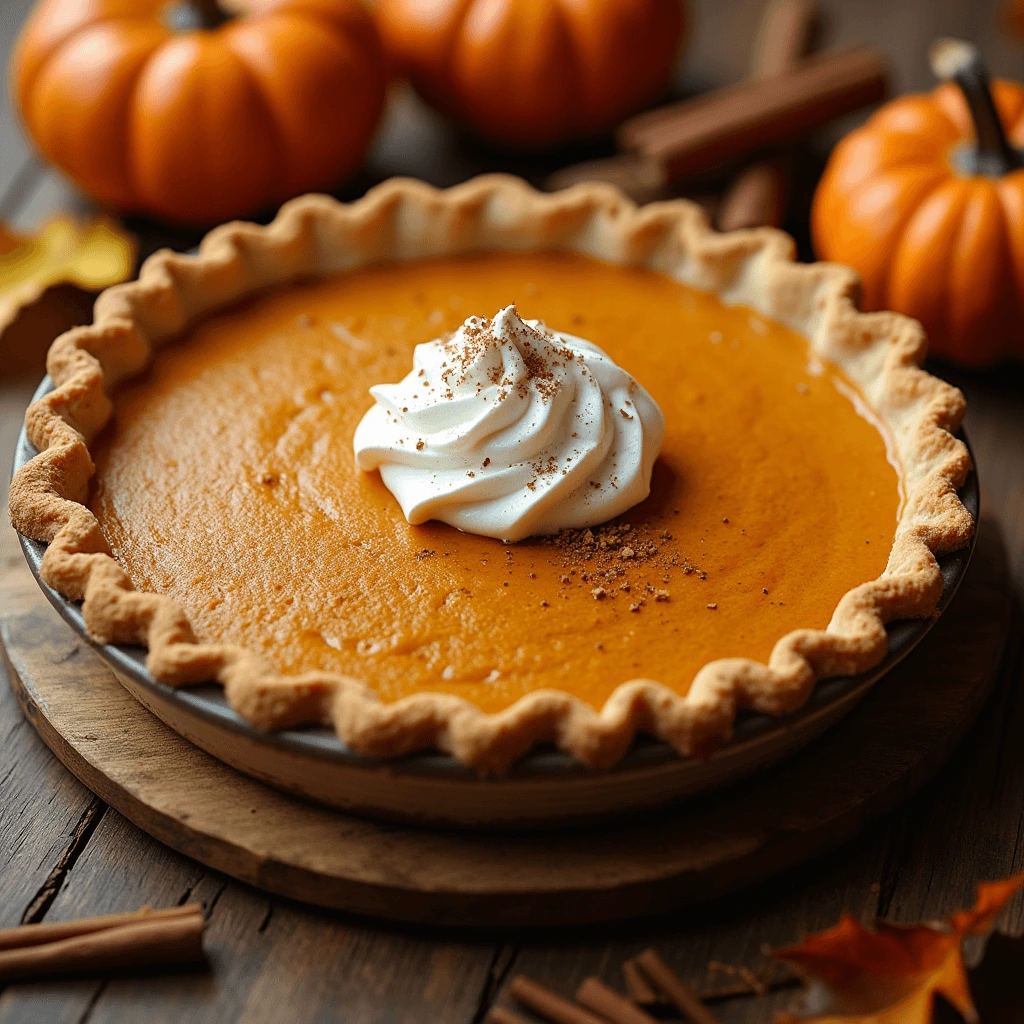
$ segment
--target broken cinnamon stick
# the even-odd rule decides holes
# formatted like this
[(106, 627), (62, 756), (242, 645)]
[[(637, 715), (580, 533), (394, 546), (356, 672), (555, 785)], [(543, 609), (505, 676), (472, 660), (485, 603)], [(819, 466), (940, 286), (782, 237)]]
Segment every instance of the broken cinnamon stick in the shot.
[[(188, 912), (161, 916), (137, 915), (134, 921), (39, 943), (30, 934), (25, 945), (9, 947), (0, 953), (0, 983), (27, 979), (159, 965), (197, 963), (203, 959), (202, 940), (205, 921), (201, 908), (197, 907)], [(37, 926), (23, 926), (30, 930)]]
[(624, 962), (622, 967), (626, 990), (631, 1000), (640, 1005), (655, 1005), (660, 1001), (657, 993), (647, 980), (646, 977), (636, 964), (635, 959), (631, 959)]
[(133, 923), (185, 916), (203, 912), (200, 904), (188, 904), (183, 906), (154, 910), (147, 908), (132, 912), (86, 918), (52, 924), (48, 923), (28, 924), (0, 931), (0, 951), (42, 944)]
[(581, 985), (576, 994), (576, 1000), (583, 1006), (602, 1016), (614, 1024), (659, 1024), (653, 1017), (595, 977), (588, 977)]
[(770, 78), (789, 70), (809, 54), (818, 17), (815, 0), (769, 0), (759, 24), (757, 35), (751, 58), (749, 74), (751, 79), (762, 80)]
[(781, 159), (770, 161), (760, 161), (741, 171), (734, 180), (723, 198), (718, 217), (718, 228), (723, 232), (764, 226), (779, 227), (784, 220), (789, 181), (787, 161)]
[(619, 145), (648, 159), (665, 165), (670, 175), (679, 176), (708, 170), (753, 149), (785, 143), (839, 116), (884, 98), (888, 80), (883, 58), (870, 47), (855, 47), (811, 57), (789, 70), (768, 80), (740, 83), (712, 93), (630, 118), (618, 129)]
[(662, 993), (671, 1004), (695, 1024), (718, 1024), (717, 1019), (685, 985), (653, 949), (648, 949), (635, 958), (635, 962), (656, 991)]
[(521, 1003), (552, 1024), (609, 1024), (605, 1020), (549, 990), (523, 975), (519, 975), (514, 978), (510, 987), (511, 994)]
[[(771, 78), (793, 67), (806, 56), (810, 49), (817, 18), (816, 0), (770, 0), (761, 19), (751, 62), (750, 77), (755, 80)], [(761, 226), (780, 226), (784, 219), (790, 175), (789, 160), (780, 159), (760, 161), (739, 173), (724, 195), (718, 215), (718, 227), (724, 231)]]
[(562, 168), (552, 173), (545, 182), (545, 188), (552, 192), (584, 182), (602, 182), (614, 185), (635, 202), (640, 205), (669, 196), (669, 182), (664, 168), (658, 163), (634, 154), (620, 154), (607, 158), (583, 162)]
[(485, 1024), (531, 1024), (524, 1017), (502, 1006), (494, 1006), (489, 1011), (485, 1019)]

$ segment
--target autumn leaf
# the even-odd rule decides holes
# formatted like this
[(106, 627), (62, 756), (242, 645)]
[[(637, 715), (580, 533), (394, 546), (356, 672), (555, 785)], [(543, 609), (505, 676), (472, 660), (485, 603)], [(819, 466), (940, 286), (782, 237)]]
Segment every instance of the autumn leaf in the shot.
[(49, 221), (36, 236), (20, 236), (0, 222), (0, 332), (12, 322), (20, 311), (38, 300), (49, 287), (65, 283), (74, 284), (88, 291), (98, 291), (124, 280), (132, 273), (135, 256), (135, 242), (111, 220), (101, 217), (82, 222), (69, 217), (58, 217)]
[(881, 922), (872, 930), (845, 915), (833, 929), (808, 937), (802, 945), (778, 951), (774, 955), (795, 965), (809, 981), (808, 1002), (815, 1015), (800, 1018), (780, 1016), (778, 1024), (800, 1021), (804, 1024), (933, 1024), (936, 995), (942, 997), (970, 1024), (979, 1020), (963, 959), (963, 940), (967, 935), (988, 933), (1005, 902), (1024, 884), (1024, 873), (1004, 881), (979, 885), (975, 908), (955, 914), (947, 926), (901, 926)]

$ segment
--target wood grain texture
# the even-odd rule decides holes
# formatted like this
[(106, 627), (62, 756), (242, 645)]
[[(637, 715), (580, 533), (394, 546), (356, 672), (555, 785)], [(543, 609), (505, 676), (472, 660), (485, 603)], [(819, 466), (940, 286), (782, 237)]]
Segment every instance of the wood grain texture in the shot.
[(538, 925), (633, 917), (702, 900), (796, 864), (854, 835), (866, 820), (901, 801), (935, 770), (974, 717), (1000, 664), (1009, 620), (1009, 601), (1001, 540), (995, 527), (981, 529), (976, 558), (943, 621), (844, 721), (806, 751), (721, 793), (619, 822), (558, 832), (499, 836), (394, 828), (301, 803), (235, 772), (191, 745), (146, 712), (60, 619), (41, 595), (22, 611), (0, 616), (0, 630), (11, 679), (27, 717), (58, 757), (93, 791), (163, 842), (235, 877), (294, 899), (376, 916), (443, 924)]
[[(10, 927), (37, 915), (45, 915), (47, 903), (85, 842), (103, 805), (83, 786), (59, 766), (42, 746), (36, 743), (8, 685), (0, 663), (0, 877), (3, 881), (0, 899), (0, 927)], [(24, 410), (34, 388), (30, 377), (7, 382), (0, 392), (0, 564), (0, 576), (20, 567), (24, 559), (7, 519), (6, 490), (14, 444)], [(6, 598), (6, 608), (12, 612), (18, 605), (19, 595), (13, 590)]]
[(206, 945), (211, 970), (94, 982), (33, 983), (9, 987), (0, 997), (0, 1021), (41, 1020), (52, 1005), (72, 1006), (78, 1015), (87, 1014), (90, 1022), (131, 1020), (142, 1004), (148, 1021), (277, 1021), (331, 1019), (382, 1024), (471, 1018), (491, 960), (490, 944), (424, 939), (314, 913), (283, 902), (269, 903), (264, 895), (209, 871), (155, 842), (114, 811), (109, 811), (50, 914), (55, 920), (138, 907), (171, 905), (188, 900), (203, 902), (208, 914)]
[[(479, 1024), (511, 971), (523, 970), (566, 995), (593, 972), (621, 990), (620, 960), (652, 944), (694, 989), (722, 979), (707, 968), (709, 959), (756, 968), (764, 962), (763, 943), (779, 947), (834, 923), (843, 909), (866, 921), (879, 913), (907, 921), (942, 916), (970, 902), (974, 882), (1024, 868), (1024, 764), (1018, 754), (1024, 740), (1024, 668), (1019, 650), (1007, 662), (998, 694), (955, 756), (918, 796), (844, 848), (762, 885), (706, 906), (631, 925), (541, 935), (501, 932), (494, 941), (442, 938), (436, 932), (383, 927), (307, 910), (230, 882), (165, 849), (112, 810), (105, 810), (68, 871), (60, 868), (75, 832), (74, 799), (90, 799), (22, 721), (18, 708), (0, 679), (0, 921), (17, 922), (51, 872), (59, 887), (44, 919), (136, 907), (154, 894), (153, 876), (168, 876), (159, 898), (200, 898), (210, 909), (212, 973), (10, 989), (0, 995), (0, 1021), (34, 1022), (150, 1020), (154, 1022), (324, 1020)], [(997, 31), (1001, 0), (823, 0), (821, 46), (867, 43), (888, 55), (896, 90), (930, 88), (926, 43), (941, 33), (977, 41), (994, 73), (1024, 78), (1024, 48)], [(933, 368), (965, 389), (969, 403), (967, 423), (981, 473), (984, 509), (1001, 523), (1018, 601), (1024, 594), (1024, 372), (955, 375), (942, 366)], [(408, 94), (397, 98), (371, 152), (366, 172), (341, 192), (347, 198), (388, 174), (413, 173), (442, 186), (478, 171), (508, 167), (509, 157), (469, 143)], [(690, 0), (692, 30), (678, 80), (683, 91), (719, 85), (744, 77), (762, 0)], [(0, 91), (0, 213), (29, 228), (67, 201), (55, 176), (44, 177), (19, 135), (4, 92)], [(22, 409), (37, 379), (0, 383), (0, 493), (6, 490), (9, 459)], [(794, 997), (785, 990), (768, 997), (736, 999), (713, 1007), (723, 1024), (764, 1024)], [(147, 253), (162, 244), (188, 249), (196, 235), (133, 221)], [(0, 7), (0, 55), (4, 56), (31, 0), (6, 0)], [(1003, 928), (1018, 935), (1024, 928), (1024, 899), (1016, 898), (1003, 918)], [(5, 519), (0, 527), (2, 555), (19, 564), (21, 557)], [(537, 180), (552, 167), (536, 160), (516, 168)], [(598, 146), (572, 155), (565, 163), (606, 154)], [(6, 799), (12, 783), (26, 796), (16, 805)], [(847, 122), (824, 136), (825, 142), (850, 126)]]

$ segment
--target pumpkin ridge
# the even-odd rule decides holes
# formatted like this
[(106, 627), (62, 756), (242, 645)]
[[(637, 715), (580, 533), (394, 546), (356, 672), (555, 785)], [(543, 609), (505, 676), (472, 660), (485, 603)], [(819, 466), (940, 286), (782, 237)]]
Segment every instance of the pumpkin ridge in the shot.
[[(946, 181), (946, 174), (935, 168), (931, 183), (922, 186), (921, 194), (916, 203), (908, 208), (899, 207), (900, 215), (889, 236), (893, 252), (897, 251), (903, 235), (910, 220), (920, 207)], [(913, 165), (903, 166), (899, 165), (887, 166), (875, 168), (873, 174), (859, 181), (847, 192), (843, 193), (847, 206), (852, 206), (870, 188), (875, 186), (880, 175), (887, 175), (891, 172), (904, 173)], [(876, 309), (889, 309), (889, 298), (892, 288), (892, 262), (887, 273), (880, 281), (878, 294), (864, 296), (870, 299), (870, 307)], [(822, 252), (819, 256), (832, 261), (843, 263), (842, 258), (835, 253), (831, 244), (828, 252)], [(822, 233), (820, 228), (814, 232), (820, 237)], [(923, 164), (923, 170), (928, 171), (928, 166)], [(815, 203), (813, 209), (818, 210), (818, 204)]]
[[(251, 3), (249, 15), (211, 31), (172, 31), (161, 15), (161, 0), (45, 0), (37, 5), (19, 41), (12, 66), (12, 87), (24, 129), (39, 151), (103, 204), (181, 223), (209, 223), (229, 220), (280, 203), (289, 181), (303, 177), (295, 189), (350, 174), (364, 151), (384, 101), (384, 56), (373, 17), (358, 0), (265, 0)], [(276, 92), (269, 72), (256, 82), (256, 71), (269, 65), (244, 60), (231, 44), (231, 31), (242, 25), (262, 43), (286, 54), (284, 70), (292, 87)], [(318, 137), (309, 126), (326, 115), (339, 129)], [(203, 66), (193, 62), (191, 47), (201, 50)], [(329, 50), (322, 44), (328, 37), (336, 44)], [(281, 135), (293, 143), (284, 148)]]
[[(271, 118), (263, 105), (254, 101), (259, 92), (248, 67), (224, 42), (223, 32), (211, 33), (184, 33), (174, 36), (152, 56), (136, 89), (147, 88), (150, 98), (177, 54), (164, 55), (165, 49), (192, 47), (186, 73), (178, 76), (173, 89), (164, 93), (167, 101), (161, 113), (159, 133), (151, 128), (141, 136), (133, 156), (140, 182), (139, 193), (142, 207), (164, 218), (170, 206), (188, 211), (183, 218), (195, 224), (216, 221), (218, 213), (209, 206), (209, 196), (226, 187), (226, 180), (236, 195), (248, 190), (246, 208), (255, 209), (269, 205), (269, 189), (275, 178), (273, 151), (263, 145), (271, 136)], [(223, 94), (221, 83), (230, 73), (232, 86), (241, 86), (246, 94), (245, 117), (257, 117), (256, 131), (260, 148), (245, 154), (224, 147), (223, 136), (237, 125), (224, 126), (216, 120), (217, 106)], [(169, 139), (174, 139), (177, 165), (168, 161)], [(202, 176), (212, 169), (214, 187), (205, 190)], [(248, 149), (253, 133), (235, 140)], [(185, 138), (176, 136), (184, 125)], [(192, 172), (197, 166), (200, 170), (197, 178)], [(163, 67), (156, 63), (164, 54)]]
[[(812, 235), (821, 257), (854, 267), (866, 283), (863, 300), (869, 308), (890, 308), (921, 319), (930, 337), (930, 351), (962, 366), (988, 366), (1008, 357), (1024, 357), (1024, 167), (977, 175), (953, 157), (957, 148), (977, 144), (970, 106), (960, 85), (947, 81), (932, 91), (895, 99), (835, 146), (812, 203)], [(1002, 129), (1016, 151), (1024, 157), (1024, 86), (997, 79), (991, 89)], [(1010, 266), (1000, 267), (992, 245), (978, 244), (971, 225), (957, 222), (967, 211), (966, 201), (983, 180), (996, 188), (1000, 205), (986, 205), (981, 215), (985, 238), (1006, 244)], [(950, 319), (955, 308), (964, 314), (958, 324)], [(958, 255), (969, 237), (974, 248)], [(954, 301), (951, 288), (961, 287)]]
[[(244, 52), (234, 45), (234, 33), (226, 31), (223, 38), (224, 45), (245, 69), (246, 73), (252, 84), (271, 130), (271, 135), (275, 148), (282, 154), (288, 153), (288, 145), (281, 126), (278, 121), (274, 108), (266, 93), (266, 84), (261, 75), (256, 71)], [(286, 161), (275, 162), (273, 177), (274, 181), (269, 190), (277, 197), (284, 195), (286, 182), (291, 175)]]
[[(932, 187), (924, 191), (912, 208), (906, 211), (901, 222), (898, 235), (894, 240), (893, 256), (885, 280), (885, 292), (881, 297), (882, 308), (890, 308), (891, 298), (894, 288), (894, 279), (900, 263), (899, 257), (904, 245), (906, 231), (923, 206), (951, 182), (947, 175), (939, 176)], [(952, 246), (946, 253), (943, 274), (948, 274), (952, 259)], [(949, 294), (948, 289), (945, 294), (945, 311), (947, 322), (949, 315)], [(959, 237), (959, 227), (956, 235)], [(929, 337), (929, 349), (931, 340)]]
[[(338, 29), (340, 24), (350, 31), (355, 27), (353, 23), (334, 19), (321, 8), (300, 6), (279, 7), (263, 13), (262, 18), (281, 17), (304, 21), (315, 25), (321, 30), (332, 36), (339, 34)], [(361, 47), (367, 44), (372, 38), (376, 38), (376, 46), (380, 49), (384, 49), (380, 31), (375, 22), (371, 20), (368, 24), (358, 29), (358, 36), (353, 34), (354, 41)]]
[[(152, 42), (147, 41), (136, 49), (128, 46), (119, 56), (117, 64), (124, 67), (130, 61), (134, 62), (126, 90), (122, 98), (109, 108), (108, 118), (111, 123), (120, 125), (119, 136), (120, 146), (115, 148), (118, 167), (117, 193), (128, 196), (136, 190), (131, 158), (131, 117), (136, 86), (147, 65), (167, 41), (165, 36)], [(33, 95), (49, 68), (84, 36), (114, 22), (135, 26), (135, 30), (142, 36), (153, 29), (153, 22), (149, 19), (134, 17), (105, 17), (95, 19), (64, 38), (59, 46), (55, 47), (39, 65), (28, 94)], [(74, 159), (67, 159), (65, 154), (58, 158), (56, 154), (45, 152), (41, 136), (32, 138), (36, 147), (44, 152), (48, 159), (66, 173), (78, 178)], [(110, 191), (103, 194), (82, 182), (80, 188), (101, 203), (119, 204)], [(31, 102), (23, 107), (25, 119), (32, 108)]]
[(120, 155), (126, 192), (130, 194), (138, 194), (139, 188), (131, 155), (134, 151), (133, 138), (135, 130), (135, 112), (139, 84), (146, 67), (156, 54), (167, 43), (166, 39), (153, 48), (144, 59), (140, 60), (135, 70), (125, 97), (124, 105), (120, 113), (123, 119), (122, 132), (123, 145)]
[[(460, 7), (452, 13), (449, 30), (447, 36), (442, 35), (441, 58), (438, 63), (446, 69), (443, 87), (446, 94), (441, 100), (447, 105), (462, 90), (455, 77), (456, 53), (462, 42), (462, 37), (471, 8), (475, 6), (476, 0), (462, 0)], [(417, 82), (417, 88), (421, 87)]]
[[(973, 182), (971, 191), (967, 194), (957, 218), (957, 232), (953, 243), (950, 247), (949, 270), (947, 280), (951, 283), (946, 292), (946, 299), (948, 306), (947, 320), (954, 332), (959, 330), (960, 318), (954, 318), (954, 312), (964, 303), (960, 298), (958, 285), (963, 279), (966, 264), (964, 252), (969, 251), (966, 244), (971, 240), (968, 230), (973, 218), (977, 217), (977, 222), (973, 226), (972, 236), (976, 236), (984, 229), (981, 215), (984, 211), (986, 186), (991, 189), (991, 181)], [(1008, 249), (1005, 229), (1001, 223), (996, 229), (1002, 236), (1002, 244), (1004, 252)], [(999, 215), (1003, 212), (1002, 204), (997, 200)]]
[[(1024, 172), (1017, 171), (1022, 178), (1016, 189), (1008, 187), (1008, 181), (1014, 175), (1008, 175), (996, 183), (995, 190), (1004, 220), (1004, 226), (1011, 265), (1009, 273), (1014, 286), (1015, 302), (1017, 316), (1024, 318), (1024, 252), (1016, 245), (1012, 226), (1020, 217), (1022, 205), (1019, 195), (1016, 204), (1016, 208), (1011, 207), (1012, 194), (1015, 190), (1018, 194), (1024, 191)], [(1014, 346), (1011, 340), (1011, 347), (1019, 354), (1024, 354), (1024, 342), (1019, 341)]]
[[(248, 48), (244, 26), (240, 25), (225, 37), (232, 53), (248, 68), (273, 125), (274, 138), (288, 159), (282, 161), (279, 193), (281, 198), (315, 189), (336, 187), (343, 175), (336, 165), (329, 175), (319, 173), (314, 177), (304, 164), (300, 145), (298, 161), (294, 159), (296, 133), (289, 133), (288, 110), (280, 111), (275, 102), (276, 73), (272, 75), (261, 70), (255, 51)], [(361, 39), (350, 34), (338, 34), (329, 18), (302, 8), (270, 15), (289, 25), (288, 36), (296, 31), (307, 32), (316, 37), (319, 50), (330, 55), (333, 63), (340, 69), (351, 68), (356, 72), (349, 77), (369, 82), (373, 79), (374, 61), (380, 60), (379, 47), (376, 37)], [(367, 125), (365, 118), (354, 117), (352, 122), (365, 130), (363, 146), (364, 151), (374, 126), (379, 121), (384, 99), (384, 90), (382, 85), (372, 121)], [(336, 129), (339, 137), (351, 138), (350, 125), (343, 129)], [(280, 57), (279, 40), (270, 46), (270, 51)], [(350, 174), (355, 166), (351, 164), (344, 169), (344, 175)], [(367, 42), (375, 42), (377, 53), (369, 49)]]
[[(569, 27), (569, 35), (572, 43), (576, 44), (581, 37), (587, 38), (587, 22), (599, 20), (594, 14), (595, 2), (586, 3), (579, 0), (556, 0), (556, 4), (560, 9)], [(623, 116), (638, 105), (647, 103), (670, 84), (670, 68), (661, 77), (660, 85), (650, 74), (637, 75), (623, 92), (622, 97), (629, 95), (629, 107), (623, 107), (619, 116)], [(578, 72), (574, 81), (580, 84), (577, 95), (585, 112), (591, 116), (592, 108), (600, 112), (603, 104), (607, 104), (607, 97), (602, 97), (601, 92), (589, 96), (586, 84), (589, 78), (583, 73), (588, 65), (588, 57), (582, 55), (579, 49), (574, 46)], [(584, 132), (593, 131), (595, 118), (588, 115), (587, 123), (577, 124), (575, 130)], [(623, 38), (627, 33), (615, 36), (621, 51), (627, 42), (634, 43), (640, 40), (632, 38)], [(604, 0), (603, 7), (616, 10), (623, 0)], [(677, 35), (682, 38), (683, 6), (678, 4), (680, 25)], [(637, 30), (637, 36), (649, 35), (649, 31), (642, 28)], [(674, 49), (678, 54), (680, 41), (676, 38)], [(624, 51), (632, 56), (634, 49)], [(633, 9), (638, 6), (634, 0)], [(648, 38), (645, 43), (653, 42)]]
[(17, 41), (11, 65), (11, 79), (16, 80), (16, 90), (19, 100), (19, 104), (24, 110), (24, 100), (27, 93), (31, 92), (42, 70), (63, 47), (77, 34), (104, 22), (116, 20), (140, 20), (135, 18), (102, 12), (70, 26), (60, 35), (50, 41), (42, 55), (34, 58), (34, 66), (28, 77), (23, 79), (23, 66), (27, 60), (25, 50), (27, 43), (31, 41), (31, 32), (37, 27), (30, 23), (23, 29)]
[(140, 63), (138, 70), (132, 80), (124, 110), (125, 121), (124, 132), (124, 161), (126, 173), (126, 181), (130, 186), (131, 194), (142, 195), (142, 189), (135, 169), (136, 135), (138, 130), (139, 86), (147, 66), (171, 40), (170, 37), (151, 51), (146, 60)]
[[(77, 25), (55, 40), (43, 56), (37, 58), (30, 77), (22, 81), (18, 67), (24, 59), (19, 49), (11, 63), (11, 78), (18, 78), (17, 90), (19, 105), (23, 113), (27, 107), (27, 98), (33, 91), (42, 74), (50, 65), (80, 34), (112, 22), (147, 25), (152, 23), (150, 19), (136, 16), (104, 14)], [(161, 43), (150, 53), (155, 53)]]
[[(941, 276), (943, 280), (949, 280), (956, 262), (956, 257), (964, 230), (964, 214), (970, 203), (971, 196), (961, 195), (956, 198), (956, 208), (955, 213), (956, 229), (946, 250), (944, 258), (944, 265)], [(953, 311), (954, 294), (953, 289), (946, 287), (943, 292), (943, 302), (946, 325), (954, 324)]]

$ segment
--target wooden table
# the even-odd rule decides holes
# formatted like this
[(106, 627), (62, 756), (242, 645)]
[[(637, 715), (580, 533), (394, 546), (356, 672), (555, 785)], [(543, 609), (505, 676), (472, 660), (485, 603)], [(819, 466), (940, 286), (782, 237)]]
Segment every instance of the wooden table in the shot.
[[(1018, 629), (997, 693), (963, 745), (932, 783), (903, 808), (836, 853), (731, 898), (672, 917), (579, 933), (455, 934), (392, 926), (309, 910), (226, 879), (162, 847), (88, 792), (55, 760), (23, 719), (7, 686), (0, 683), (0, 926), (201, 900), (209, 915), (211, 971), (141, 979), (125, 978), (11, 986), (0, 992), (0, 1021), (87, 1022), (142, 1019), (153, 1022), (296, 1021), (478, 1023), (515, 972), (523, 971), (566, 994), (594, 972), (618, 987), (620, 960), (653, 943), (695, 988), (706, 982), (708, 960), (757, 968), (765, 962), (761, 947), (785, 945), (835, 922), (843, 910), (867, 921), (878, 915), (902, 921), (940, 918), (971, 901), (975, 881), (1005, 876), (1024, 867), (1019, 838), (1024, 827), (1024, 677)], [(885, 49), (894, 63), (898, 88), (927, 87), (924, 45), (937, 34), (955, 34), (977, 40), (997, 73), (1024, 73), (1024, 52), (996, 33), (997, 3), (959, 0), (836, 0), (827, 4), (826, 42), (866, 41)], [(970, 405), (967, 425), (979, 463), (984, 510), (1003, 530), (1018, 599), (1024, 591), (1024, 367), (971, 376), (933, 367), (966, 390)], [(464, 144), (434, 117), (408, 100), (397, 103), (369, 161), (367, 173), (346, 194), (393, 172), (413, 173), (447, 185), (477, 170), (502, 166), (502, 158)], [(87, 206), (31, 157), (6, 106), (0, 113), (0, 216), (24, 228), (57, 210)], [(752, 0), (695, 2), (696, 37), (683, 79), (688, 86), (727, 81), (741, 75), (759, 4)], [(29, 371), (0, 383), (0, 476), (4, 481), (22, 409), (39, 376), (44, 339), (22, 355)], [(764, 997), (735, 999), (714, 1008), (724, 1022), (761, 1022), (793, 999), (792, 990)], [(0, 15), (0, 55), (8, 52), (29, 0), (5, 0)], [(161, 244), (192, 245), (196, 235), (135, 222), (146, 252)], [(7, 522), (3, 522), (0, 569), (22, 558)], [(1007, 931), (1024, 931), (1020, 898), (1002, 921)], [(543, 172), (543, 159), (527, 171)]]

